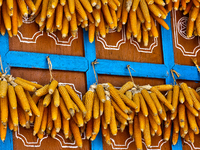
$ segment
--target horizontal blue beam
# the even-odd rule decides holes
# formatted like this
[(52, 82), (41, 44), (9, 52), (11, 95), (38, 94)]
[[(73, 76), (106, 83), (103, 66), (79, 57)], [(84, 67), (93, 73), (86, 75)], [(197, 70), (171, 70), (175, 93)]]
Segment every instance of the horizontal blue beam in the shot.
[(62, 70), (73, 71), (86, 72), (88, 69), (88, 62), (86, 58), (78, 56), (72, 56), (60, 55), (50, 54), (36, 53), (24, 52), (14, 51), (10, 51), (6, 54), (5, 58), (6, 57), (5, 59), (8, 65), (12, 67), (32, 68), (47, 69), (48, 69), (48, 65), (46, 57), (49, 56), (52, 63), (52, 68), (56, 70)]
[(187, 80), (196, 81), (200, 81), (200, 74), (198, 72), (196, 67), (194, 66), (177, 65), (176, 65), (172, 68), (181, 75), (180, 76), (178, 79)]
[(127, 65), (131, 65), (129, 66), (135, 70), (135, 72), (132, 70), (131, 69), (132, 75), (133, 76), (143, 77), (154, 78), (160, 78), (164, 79), (167, 78), (168, 74), (167, 72), (167, 68), (165, 65), (161, 64), (143, 63), (136, 62), (122, 61), (112, 60), (98, 59), (98, 64), (95, 65), (95, 69), (98, 75), (99, 74), (117, 75), (124, 76), (129, 76), (129, 72), (127, 68)]

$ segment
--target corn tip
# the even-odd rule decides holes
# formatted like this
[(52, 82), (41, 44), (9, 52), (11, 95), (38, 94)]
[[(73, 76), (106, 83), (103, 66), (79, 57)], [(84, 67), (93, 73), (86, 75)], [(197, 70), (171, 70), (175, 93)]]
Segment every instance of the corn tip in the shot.
[(33, 132), (33, 136), (35, 136), (37, 134), (34, 130)]
[(56, 128), (56, 133), (59, 133), (60, 132), (60, 128)]

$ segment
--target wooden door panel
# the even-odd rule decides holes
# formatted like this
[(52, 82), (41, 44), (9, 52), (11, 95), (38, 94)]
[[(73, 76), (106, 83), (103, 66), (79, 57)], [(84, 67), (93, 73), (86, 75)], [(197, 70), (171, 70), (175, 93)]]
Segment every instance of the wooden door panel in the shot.
[(99, 36), (96, 37), (95, 46), (96, 44), (96, 55), (97, 59), (106, 59), (117, 60), (128, 61), (141, 62), (152, 63), (163, 64), (162, 48), (161, 37), (160, 27), (159, 25), (157, 26), (159, 33), (159, 38), (156, 39), (152, 38), (149, 39), (149, 44), (146, 48), (141, 41), (141, 43), (138, 43), (133, 37), (129, 40), (126, 39), (125, 32), (125, 27), (121, 32), (117, 32), (114, 30), (110, 30), (110, 33), (106, 35), (106, 39)]
[(64, 39), (62, 38), (60, 30), (54, 33), (47, 33), (43, 31), (39, 31), (38, 25), (37, 24), (33, 22), (34, 23), (24, 23), (22, 27), (20, 27), (17, 36), (10, 38), (9, 39), (10, 50), (19, 51), (34, 52), (41, 53), (58, 54), (63, 55), (84, 56), (83, 34), (83, 32), (82, 28), (79, 28), (78, 35), (74, 39), (69, 33), (69, 36)]

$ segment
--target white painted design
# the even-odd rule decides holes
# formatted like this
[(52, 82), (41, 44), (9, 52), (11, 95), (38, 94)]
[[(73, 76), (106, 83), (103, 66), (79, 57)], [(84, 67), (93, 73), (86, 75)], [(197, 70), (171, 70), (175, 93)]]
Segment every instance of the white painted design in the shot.
[(24, 35), (21, 33), (22, 32), (18, 30), (18, 32), (17, 36), (20, 42), (23, 43), (36, 43), (38, 37), (43, 36), (43, 31), (38, 31), (30, 38), (22, 36)]
[[(36, 142), (32, 142), (28, 141), (24, 135), (20, 133), (20, 129), (18, 125), (18, 130), (19, 131), (15, 132), (15, 136), (16, 138), (21, 140), (23, 143), (25, 147), (40, 147), (41, 146), (41, 142), (45, 139), (48, 138), (48, 135), (46, 135), (41, 139), (37, 138), (37, 141)], [(30, 126), (33, 127), (33, 125)]]
[[(126, 43), (126, 35), (125, 26), (123, 26), (122, 31), (122, 38), (114, 45), (109, 45), (104, 38), (103, 38), (99, 35), (96, 36), (97, 41), (98, 41), (103, 44), (104, 49), (109, 50), (119, 50), (121, 45)], [(132, 36), (130, 40), (130, 43), (135, 46), (138, 52), (148, 53), (152, 53), (154, 48), (158, 46), (158, 42), (157, 38), (154, 38), (153, 44), (152, 42), (149, 46), (150, 47), (141, 47), (139, 43), (135, 40), (133, 36)], [(118, 31), (110, 29), (109, 30), (109, 34), (115, 33)]]
[[(23, 43), (36, 43), (38, 38), (39, 37), (44, 35), (44, 33), (47, 34), (48, 37), (52, 38), (55, 42), (56, 45), (63, 46), (71, 46), (73, 41), (76, 39), (78, 39), (78, 33), (77, 31), (76, 37), (71, 36), (66, 38), (68, 38), (68, 40), (59, 39), (56, 35), (55, 33), (47, 33), (43, 31), (39, 31), (35, 32), (33, 36), (31, 37), (25, 37), (23, 36), (23, 32), (22, 32), (18, 30), (18, 32), (17, 36), (20, 42)], [(23, 23), (26, 24), (31, 24), (35, 22), (34, 18), (33, 20), (30, 20), (30, 18), (24, 17), (23, 17)]]
[[(96, 36), (97, 41), (98, 41), (103, 44), (104, 49), (109, 50), (119, 50), (121, 45), (126, 43), (126, 39), (125, 28), (124, 26), (122, 29), (122, 37), (115, 45), (111, 45), (107, 44), (106, 40), (99, 35)], [(109, 34), (115, 33), (117, 31), (115, 30), (109, 29)]]
[[(40, 147), (42, 142), (43, 141), (48, 138), (48, 136), (46, 133), (42, 139), (37, 138), (36, 142), (30, 141), (28, 141), (26, 137), (22, 134), (20, 133), (20, 129), (18, 126), (18, 130), (19, 131), (15, 132), (15, 136), (16, 138), (21, 140), (23, 143), (25, 147)], [(59, 134), (57, 134), (55, 138), (55, 140), (59, 141), (60, 144), (62, 148), (79, 148), (77, 147), (75, 142), (71, 143), (73, 142), (66, 142), (64, 137)], [(74, 84), (70, 83), (59, 83), (59, 85), (64, 85), (62, 86), (69, 85), (72, 87), (72, 88), (77, 94), (80, 98), (81, 100), (82, 98), (82, 93), (75, 88)], [(86, 138), (86, 136), (84, 132), (82, 135), (82, 139), (85, 140)], [(33, 127), (34, 125), (32, 124), (29, 126)]]
[(154, 42), (149, 45), (149, 47), (140, 47), (140, 45), (133, 36), (132, 36), (130, 40), (130, 43), (135, 46), (138, 52), (147, 53), (152, 53), (154, 49), (154, 48), (158, 46), (158, 42), (157, 38), (154, 38)]
[(182, 51), (180, 52), (182, 52), (184, 56), (196, 57), (198, 52), (200, 49), (200, 40), (198, 36), (198, 45), (194, 48), (192, 52), (188, 52), (184, 47), (184, 46), (179, 43), (179, 35), (183, 38), (187, 40), (192, 40), (196, 37), (194, 36), (190, 37), (192, 38), (187, 38), (186, 32), (187, 18), (186, 16), (185, 18), (185, 16), (181, 18), (177, 21), (176, 11), (172, 10), (173, 25), (174, 33), (173, 31), (174, 35), (175, 47), (180, 50)]
[(111, 143), (112, 149), (128, 149), (130, 144), (135, 141), (134, 140), (132, 137), (128, 137), (130, 138), (127, 138), (124, 144), (116, 144), (114, 139), (110, 138), (111, 139)]
[(184, 38), (188, 40), (190, 39), (194, 39), (195, 37), (193, 34), (192, 37), (188, 38), (187, 35), (186, 31), (187, 27), (187, 25), (188, 17), (184, 16), (180, 18), (177, 24), (178, 24), (177, 28), (179, 29), (177, 29), (179, 34)]
[[(150, 44), (149, 47), (141, 47), (139, 43), (137, 41), (133, 36), (131, 36), (130, 43), (135, 46), (138, 52), (147, 53), (152, 53), (154, 49), (154, 48), (158, 46), (158, 39), (156, 38), (154, 38), (153, 43)], [(156, 20), (155, 22), (156, 27), (157, 25)]]
[[(112, 149), (119, 150), (124, 149), (128, 149), (130, 144), (134, 142), (134, 139), (131, 137), (130, 137), (126, 139), (124, 143), (125, 144), (117, 144), (113, 138), (109, 138), (111, 139), (111, 143)], [(148, 148), (146, 144), (145, 143), (144, 139), (142, 137), (142, 142), (144, 146), (145, 146), (147, 150), (161, 150), (161, 147), (168, 141), (164, 141), (162, 138), (158, 143), (158, 145), (152, 145)], [(120, 89), (120, 87), (115, 87), (116, 89)], [(120, 129), (120, 127), (118, 127), (118, 132)]]
[[(128, 149), (130, 144), (134, 142), (134, 139), (132, 137), (128, 137), (130, 138), (127, 138), (124, 144), (116, 144), (115, 140), (112, 138), (111, 139), (111, 143), (112, 149), (117, 149), (115, 150), (121, 149), (119, 150), (124, 149)], [(161, 150), (161, 147), (168, 141), (164, 141), (162, 138), (158, 143), (158, 145), (153, 145), (148, 148), (146, 144), (145, 143), (144, 139), (142, 139), (142, 142), (144, 146), (145, 146), (147, 150)]]
[(78, 39), (78, 33), (77, 31), (76, 37), (74, 37), (70, 36), (66, 42), (66, 40), (62, 40), (61, 38), (61, 40), (53, 33), (47, 33), (47, 35), (53, 39), (54, 39), (56, 45), (65, 46), (71, 46), (73, 41), (76, 39)]
[(161, 150), (162, 146), (166, 143), (168, 142), (162, 139), (157, 143), (159, 144), (155, 146), (151, 146), (148, 148), (145, 143), (144, 139), (142, 139), (142, 142), (145, 146), (147, 150)]
[(28, 17), (24, 17), (24, 15), (22, 19), (23, 23), (27, 24), (31, 24), (35, 22), (35, 18), (31, 19)]
[(185, 144), (187, 144), (191, 149), (191, 150), (195, 149), (193, 150), (200, 150), (200, 147), (195, 147), (193, 143), (189, 142), (188, 142), (185, 140), (183, 140)]

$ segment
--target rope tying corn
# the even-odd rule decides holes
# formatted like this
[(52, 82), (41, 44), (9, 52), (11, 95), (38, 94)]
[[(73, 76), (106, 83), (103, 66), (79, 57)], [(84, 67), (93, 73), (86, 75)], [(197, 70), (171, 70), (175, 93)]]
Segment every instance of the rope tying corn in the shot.
[(170, 70), (174, 81), (174, 85), (178, 84), (177, 83), (176, 78), (175, 80), (174, 72), (179, 79), (180, 75), (181, 74), (177, 73), (174, 69), (172, 69)]
[(197, 58), (191, 58), (191, 59), (196, 67), (199, 73), (200, 73), (200, 69), (197, 63)]
[(50, 74), (50, 82), (54, 79), (52, 73), (52, 64), (50, 60), (49, 56), (47, 56), (48, 65)]
[(135, 73), (135, 70), (134, 69), (129, 66), (131, 65), (127, 65), (127, 68), (129, 72), (131, 79), (134, 85), (134, 87), (136, 87), (137, 89), (137, 87), (134, 82), (130, 69), (132, 69)]
[(94, 59), (96, 60), (91, 63), (93, 68), (94, 73), (96, 81), (96, 84), (98, 84), (98, 81), (95, 69), (94, 65), (98, 64), (97, 59)]

